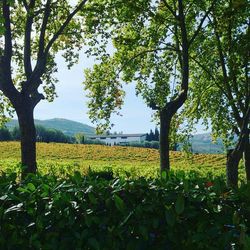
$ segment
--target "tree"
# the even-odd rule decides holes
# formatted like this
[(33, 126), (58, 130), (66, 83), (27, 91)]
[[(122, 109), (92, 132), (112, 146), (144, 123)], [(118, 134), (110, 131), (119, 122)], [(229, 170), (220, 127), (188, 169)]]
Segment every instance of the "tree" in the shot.
[(42, 142), (56, 142), (67, 143), (71, 142), (71, 138), (65, 135), (62, 131), (54, 129), (48, 129), (40, 125), (36, 126), (36, 135), (37, 141)]
[[(190, 102), (186, 104), (189, 107), (187, 112), (191, 117), (204, 119), (207, 124), (211, 122), (214, 138), (222, 137), (226, 146), (233, 149), (228, 151), (227, 164), (227, 182), (229, 186), (237, 186), (238, 180), (238, 166), (241, 158), (245, 153), (245, 163), (247, 180), (250, 181), (250, 147), (249, 143), (250, 117), (250, 86), (249, 79), (250, 47), (249, 40), (250, 34), (249, 3), (245, 0), (241, 0), (235, 1), (231, 0), (229, 1), (221, 1), (211, 13), (208, 20), (208, 27), (204, 33), (200, 34), (199, 41), (196, 45), (196, 54), (192, 57), (193, 66), (192, 81)], [(237, 134), (237, 140), (234, 144), (235, 138)]]
[(0, 127), (0, 141), (10, 141), (12, 138), (11, 134), (7, 128), (6, 127), (2, 127), (1, 129)]
[(155, 129), (154, 137), (154, 141), (159, 141), (159, 131), (157, 127)]
[(145, 0), (143, 1), (112, 1), (107, 1), (105, 5), (107, 11), (103, 13), (103, 9), (97, 5), (95, 15), (89, 17), (89, 20), (95, 23), (95, 29), (90, 29), (91, 45), (98, 43), (106, 38), (111, 39), (115, 48), (114, 54), (111, 57), (106, 50), (90, 50), (90, 54), (97, 54), (100, 63), (94, 66), (93, 70), (86, 71), (86, 79), (85, 84), (88, 91), (90, 99), (89, 106), (90, 110), (89, 114), (92, 121), (102, 123), (99, 127), (103, 129), (110, 125), (109, 120), (112, 112), (118, 112), (123, 102), (124, 93), (122, 87), (122, 83), (135, 81), (137, 84), (137, 93), (141, 95), (149, 107), (150, 107), (158, 113), (160, 121), (160, 163), (161, 171), (165, 171), (170, 169), (169, 155), (169, 134), (171, 121), (173, 117), (183, 105), (187, 98), (189, 83), (189, 63), (192, 47), (204, 25), (209, 13), (216, 1), (184, 1), (180, 0), (168, 1), (169, 0), (155, 1)]
[(85, 137), (83, 133), (78, 133), (75, 135), (76, 141), (78, 144), (84, 144), (85, 141)]
[(151, 128), (149, 135), (150, 141), (153, 141), (154, 139), (154, 134)]
[[(69, 1), (59, 0), (55, 1), (51, 0), (2, 0), (0, 3), (0, 90), (15, 110), (17, 114), (21, 133), (21, 153), (22, 165), (26, 167), (23, 174), (28, 173), (35, 173), (37, 169), (36, 164), (36, 134), (33, 113), (34, 109), (39, 102), (44, 99), (52, 101), (55, 96), (55, 84), (56, 80), (52, 74), (57, 71), (57, 66), (55, 60), (55, 55), (60, 51), (64, 51), (63, 55), (70, 68), (77, 60), (77, 50), (81, 48), (82, 44), (82, 33), (81, 31), (82, 19), (81, 15), (76, 16), (83, 8), (87, 0), (80, 0), (76, 6), (72, 6)], [(41, 86), (44, 90), (39, 93)], [(4, 111), (8, 110), (8, 106)]]
[(19, 141), (21, 139), (20, 130), (18, 127), (14, 127), (12, 131), (11, 130), (12, 137), (14, 141)]

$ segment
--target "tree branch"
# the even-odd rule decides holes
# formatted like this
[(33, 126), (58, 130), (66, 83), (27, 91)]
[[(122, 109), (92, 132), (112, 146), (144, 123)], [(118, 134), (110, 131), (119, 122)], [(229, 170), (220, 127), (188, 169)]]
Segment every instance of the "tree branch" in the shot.
[(213, 8), (215, 3), (216, 3), (217, 0), (214, 0), (211, 5), (209, 9), (207, 10), (200, 23), (197, 29), (193, 35), (189, 42), (189, 47), (190, 47), (198, 35), (206, 18), (207, 18), (209, 14)]
[(4, 25), (5, 31), (4, 38), (5, 42), (4, 47), (4, 53), (5, 63), (7, 63), (9, 67), (10, 67), (12, 55), (12, 35), (11, 28), (10, 11), (10, 7), (7, 0), (3, 0), (3, 11)]
[(174, 115), (181, 106), (183, 105), (187, 98), (188, 87), (189, 79), (189, 58), (188, 43), (186, 26), (182, 0), (178, 0), (178, 4), (179, 14), (178, 16), (179, 24), (181, 31), (181, 35), (182, 53), (178, 56), (181, 56), (180, 61), (181, 59), (182, 80), (181, 85), (181, 89), (179, 93), (176, 98), (175, 98), (166, 104), (165, 108), (169, 110), (171, 113), (171, 115)]
[(178, 17), (175, 12), (167, 2), (166, 0), (162, 0), (162, 1), (167, 8), (175, 18), (176, 19), (178, 19)]
[(189, 57), (188, 38), (186, 26), (186, 23), (184, 13), (182, 0), (178, 0), (179, 16), (179, 23), (181, 31), (181, 37), (182, 53), (181, 58), (182, 56), (182, 78), (181, 89), (186, 92), (188, 91), (189, 75)]
[(28, 11), (28, 7), (29, 9), (28, 4), (26, 0), (22, 0), (22, 2), (27, 12)]
[[(29, 80), (28, 89), (27, 89), (29, 93), (35, 93), (37, 89), (40, 85), (42, 81), (39, 80), (44, 72), (46, 67), (47, 59), (49, 52), (54, 43), (59, 37), (73, 18), (84, 5), (87, 1), (88, 0), (84, 0), (74, 9), (76, 10), (72, 11), (61, 26), (48, 43), (46, 47), (43, 50), (43, 52), (40, 57), (38, 57), (36, 66)], [(43, 40), (44, 32), (46, 32), (46, 22), (48, 22), (47, 18), (49, 18), (48, 13), (49, 15), (49, 4), (47, 10), (47, 15), (45, 14), (43, 22), (43, 26), (41, 29), (41, 39)], [(39, 45), (40, 46), (39, 52), (44, 46), (43, 41)]]
[(25, 28), (24, 47), (24, 67), (27, 80), (31, 76), (32, 72), (31, 57), (31, 36), (33, 20), (34, 17), (32, 13), (33, 10), (35, 5), (35, 0), (31, 0), (29, 5), (27, 9), (27, 18)]
[(117, 72), (116, 77), (120, 76), (119, 75), (127, 65), (131, 63), (132, 61), (141, 56), (148, 53), (154, 53), (154, 52), (167, 50), (176, 51), (176, 49), (168, 44), (166, 44), (167, 46), (163, 48), (159, 48), (151, 49), (144, 50), (136, 54), (127, 60), (123, 63), (118, 71), (118, 74)]
[(229, 99), (229, 98), (226, 91), (225, 90), (222, 86), (221, 87), (217, 80), (212, 73), (213, 72), (211, 72), (207, 69), (205, 65), (204, 65), (195, 58), (191, 56), (190, 57), (204, 72), (206, 72), (213, 81), (217, 87), (221, 90), (224, 95)]
[[(238, 126), (241, 127), (242, 123), (242, 118), (241, 118), (236, 106), (235, 105), (234, 98), (228, 81), (228, 77), (226, 65), (225, 58), (222, 47), (219, 34), (217, 31), (216, 22), (215, 18), (214, 20), (215, 20), (214, 26), (215, 36), (217, 43), (217, 47), (219, 54), (220, 62), (223, 74), (223, 78), (224, 84), (225, 85), (228, 97), (228, 101), (229, 101), (231, 108), (232, 106), (233, 113), (237, 122)], [(210, 21), (211, 23), (211, 20)]]
[(19, 96), (19, 93), (15, 87), (12, 80), (11, 71), (12, 48), (12, 33), (11, 29), (10, 10), (10, 5), (9, 5), (7, 0), (3, 0), (2, 5), (2, 11), (3, 15), (5, 32), (4, 35), (4, 49), (3, 56), (0, 56), (0, 88), (7, 97), (11, 100), (12, 104), (18, 103), (17, 102)]
[(45, 35), (48, 22), (50, 14), (50, 10), (51, 0), (47, 0), (46, 7), (45, 5), (45, 10), (43, 19), (41, 29), (39, 40), (39, 44), (38, 57), (39, 58), (43, 55), (45, 46)]
[(35, 108), (35, 107), (40, 101), (45, 99), (45, 96), (37, 91), (31, 98), (32, 100), (32, 104), (34, 108)]
[(88, 0), (83, 0), (75, 9), (67, 18), (60, 28), (59, 29), (54, 35), (49, 42), (46, 48), (45, 49), (45, 56), (47, 57), (48, 54), (50, 49), (54, 43), (63, 32), (64, 30), (71, 21), (72, 19), (77, 13), (85, 4), (87, 1)]
[(250, 120), (250, 106), (249, 106), (244, 117), (243, 118), (242, 126), (240, 128), (240, 134), (237, 145), (236, 146), (235, 150), (240, 150), (238, 151), (244, 150), (244, 141), (245, 139), (249, 140), (248, 137), (249, 130), (248, 128)]

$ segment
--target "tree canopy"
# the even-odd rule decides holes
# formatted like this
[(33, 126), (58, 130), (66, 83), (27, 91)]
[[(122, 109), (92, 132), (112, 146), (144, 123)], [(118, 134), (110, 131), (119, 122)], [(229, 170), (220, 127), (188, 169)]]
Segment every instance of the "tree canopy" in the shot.
[[(235, 148), (231, 155), (235, 160), (235, 175), (237, 175), (238, 164), (245, 150), (245, 162), (248, 179), (250, 178), (250, 166), (248, 158), (250, 154), (249, 147), (250, 103), (250, 87), (249, 76), (250, 46), (249, 42), (250, 34), (249, 4), (246, 0), (234, 1), (220, 1), (220, 4), (215, 7), (209, 16), (206, 30), (199, 35), (199, 42), (195, 46), (195, 52), (192, 58), (191, 91), (187, 104), (186, 102), (187, 110), (186, 115), (193, 118), (202, 118), (204, 122), (211, 125), (215, 139), (219, 137), (223, 138), (225, 146)], [(238, 139), (235, 144), (236, 135)]]
[[(198, 34), (201, 30), (205, 20), (214, 3), (213, 1), (193, 1), (190, 3), (183, 1), (173, 1), (173, 3), (168, 1), (120, 1), (109, 3), (108, 0), (105, 6), (105, 10), (96, 4), (95, 15), (88, 16), (89, 23), (95, 22), (95, 26), (89, 25), (93, 28), (88, 30), (91, 44), (90, 54), (96, 56), (101, 62), (95, 65), (93, 70), (87, 70), (85, 85), (91, 99), (89, 103), (90, 115), (93, 121), (103, 122), (104, 127), (109, 125), (110, 112), (119, 110), (123, 102), (124, 93), (121, 84), (136, 81), (137, 94), (141, 94), (147, 105), (155, 109), (159, 109), (165, 107), (166, 103), (176, 100), (183, 89), (185, 84), (182, 82), (183, 66), (183, 47), (191, 47)], [(182, 40), (183, 33), (180, 24), (180, 11), (178, 6), (182, 7), (185, 14), (185, 32), (187, 41)], [(109, 53), (105, 46), (110, 46), (111, 41), (114, 49), (114, 53)]]
[[(123, 83), (136, 82), (136, 86), (137, 94), (142, 96), (148, 106), (159, 113), (160, 125), (160, 145), (161, 171), (170, 169), (169, 156), (169, 137), (171, 120), (182, 106), (186, 100), (189, 86), (189, 63), (193, 45), (202, 29), (205, 22), (216, 1), (195, 1), (189, 2), (180, 0), (172, 1), (163, 0), (165, 1), (153, 1), (123, 2), (124, 11), (119, 2), (111, 9), (107, 8), (107, 15), (99, 14), (103, 12), (97, 11), (97, 18), (98, 16), (97, 27), (93, 30), (89, 30), (91, 41), (97, 41), (91, 46), (97, 45), (99, 48), (99, 41), (104, 39), (102, 51), (90, 50), (90, 54), (97, 54), (100, 63), (95, 65), (93, 70), (87, 70), (85, 85), (91, 99), (89, 103), (90, 113), (93, 122), (97, 121), (101, 129), (106, 129), (110, 124), (110, 119), (111, 113), (120, 109), (123, 101)], [(111, 40), (115, 51), (113, 55), (109, 55), (105, 49), (105, 45), (108, 45), (107, 39)]]

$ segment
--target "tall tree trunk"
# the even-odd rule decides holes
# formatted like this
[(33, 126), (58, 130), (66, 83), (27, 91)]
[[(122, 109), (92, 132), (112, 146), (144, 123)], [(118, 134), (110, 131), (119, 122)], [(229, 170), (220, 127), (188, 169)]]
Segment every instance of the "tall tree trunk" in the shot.
[(249, 136), (249, 132), (248, 135), (246, 139), (244, 151), (244, 160), (246, 175), (247, 181), (250, 182), (250, 149)]
[(226, 172), (227, 180), (227, 186), (232, 187), (237, 187), (238, 185), (238, 167), (240, 160), (242, 157), (242, 151), (238, 150), (235, 148), (236, 149), (229, 150), (227, 154)]
[(27, 104), (21, 106), (21, 108), (16, 109), (17, 114), (19, 123), (21, 138), (21, 160), (23, 168), (23, 172), (22, 173), (23, 177), (29, 173), (36, 173), (37, 169), (36, 158), (36, 131), (34, 121), (33, 111), (34, 111), (32, 106)]
[[(247, 155), (245, 164), (249, 164), (249, 157), (248, 153), (249, 147), (249, 131), (248, 127), (250, 112), (250, 108), (249, 108), (242, 124), (242, 128), (240, 133), (239, 135), (238, 142), (235, 148), (235, 149), (229, 151), (227, 157), (226, 171), (227, 173), (227, 185), (229, 186), (233, 186), (237, 187), (238, 183), (238, 167), (239, 163), (243, 156), (244, 151)], [(247, 172), (248, 168), (246, 165), (246, 170)]]
[(170, 165), (169, 146), (169, 137), (170, 127), (171, 117), (168, 113), (166, 109), (164, 109), (160, 111), (160, 168), (161, 172), (170, 170)]

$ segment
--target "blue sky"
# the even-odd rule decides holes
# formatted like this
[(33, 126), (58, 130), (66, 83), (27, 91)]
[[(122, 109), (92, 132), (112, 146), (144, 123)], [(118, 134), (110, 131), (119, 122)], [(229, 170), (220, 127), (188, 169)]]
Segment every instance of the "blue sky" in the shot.
[[(88, 58), (81, 52), (79, 63), (70, 70), (68, 70), (64, 61), (60, 56), (57, 57), (58, 69), (57, 77), (59, 81), (56, 86), (58, 97), (51, 104), (46, 101), (43, 101), (38, 104), (35, 110), (35, 118), (39, 119), (64, 118), (84, 123), (89, 125), (94, 126), (89, 119), (87, 113), (88, 112), (87, 105), (88, 100), (83, 90), (84, 69), (93, 65), (94, 61)], [(148, 108), (140, 97), (136, 97), (134, 84), (130, 84), (125, 87), (126, 92), (126, 96), (123, 109), (121, 110), (122, 116), (113, 116), (111, 122), (115, 125), (112, 129), (113, 133), (115, 131), (119, 132), (122, 131), (125, 133), (142, 133), (149, 132), (149, 130), (155, 128), (155, 122), (152, 122), (152, 110)], [(197, 133), (203, 133), (202, 125), (197, 126)]]
[[(88, 112), (87, 105), (88, 100), (83, 89), (84, 69), (93, 65), (94, 61), (88, 58), (82, 53), (80, 57), (79, 63), (70, 70), (68, 70), (63, 60), (60, 56), (57, 57), (58, 69), (57, 77), (59, 81), (56, 86), (58, 97), (51, 104), (46, 101), (43, 101), (38, 104), (35, 110), (35, 118), (39, 119), (62, 118), (70, 119), (72, 120), (81, 122), (89, 125), (93, 125), (89, 119), (87, 113)], [(147, 132), (151, 129), (155, 129), (155, 123), (151, 122), (153, 113), (144, 103), (140, 97), (136, 97), (134, 84), (130, 84), (125, 87), (126, 92), (126, 96), (123, 109), (121, 110), (122, 116), (113, 116), (111, 122), (115, 124), (111, 131), (114, 131), (128, 133), (134, 133)]]

